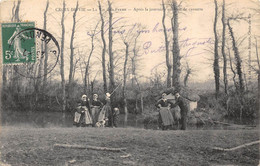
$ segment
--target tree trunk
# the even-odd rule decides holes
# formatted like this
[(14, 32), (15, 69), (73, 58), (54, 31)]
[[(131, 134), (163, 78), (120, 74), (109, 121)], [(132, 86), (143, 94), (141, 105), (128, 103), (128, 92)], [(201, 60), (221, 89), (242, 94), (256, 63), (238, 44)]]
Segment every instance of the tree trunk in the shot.
[(218, 44), (217, 27), (218, 10), (218, 5), (216, 0), (214, 0), (215, 8), (215, 13), (214, 26), (213, 28), (215, 40), (214, 43), (214, 61), (213, 66), (215, 81), (215, 97), (218, 98), (219, 92), (220, 83), (219, 78), (220, 80), (219, 62), (218, 48)]
[(134, 110), (135, 114), (137, 114), (139, 109), (138, 106), (138, 93), (136, 93), (135, 104), (135, 112)]
[(189, 77), (191, 73), (191, 68), (190, 70), (189, 66), (187, 62), (187, 68), (186, 73), (184, 79), (184, 86), (187, 87)]
[(136, 77), (137, 76), (134, 77), (138, 87), (140, 94), (141, 110), (141, 113), (143, 113), (144, 109), (143, 96), (143, 94), (141, 90), (141, 87)]
[(248, 91), (248, 83), (245, 69), (244, 65), (242, 65), (243, 73), (244, 82), (245, 90)]
[(229, 55), (228, 53), (230, 62), (230, 68), (233, 74), (233, 77), (232, 77), (235, 88), (236, 86), (236, 73), (233, 67), (232, 62), (230, 51), (229, 47), (228, 49)]
[[(48, 59), (48, 52), (46, 43), (44, 48), (45, 54), (44, 65), (44, 69), (43, 69), (44, 71), (43, 76), (44, 74), (43, 79), (43, 91), (45, 92), (46, 87), (47, 83), (47, 75)], [(46, 30), (47, 28), (47, 13), (49, 6), (49, 0), (47, 0), (46, 9), (45, 7), (44, 16), (44, 24), (43, 29)]]
[(230, 24), (230, 17), (227, 21), (227, 23), (229, 30), (232, 42), (232, 47), (234, 52), (236, 63), (236, 68), (239, 79), (239, 89), (242, 94), (244, 90), (243, 72), (242, 74), (241, 63), (242, 62), (239, 54), (236, 41), (234, 35), (232, 28)]
[[(112, 23), (112, 8), (111, 3), (112, 2), (108, 1), (108, 5), (109, 19), (109, 32), (108, 36), (109, 40), (109, 51), (108, 49), (109, 55), (109, 62), (110, 62), (109, 64), (110, 68), (109, 72), (110, 84), (110, 92), (111, 92), (115, 89), (114, 72), (114, 59), (112, 45), (113, 47), (113, 43), (112, 28), (113, 30)], [(116, 92), (114, 92), (114, 93), (111, 97), (111, 101), (112, 103), (115, 102), (116, 94)]]
[(134, 87), (134, 83), (135, 69), (135, 48), (133, 49), (134, 55), (131, 59), (131, 63), (132, 67), (131, 70), (132, 68), (132, 73), (131, 84), (133, 89)]
[(18, 0), (17, 6), (16, 7), (14, 15), (15, 13), (15, 20), (16, 22), (20, 22), (21, 21), (19, 17), (19, 12), (20, 8), (21, 0)]
[(94, 36), (95, 35), (91, 36), (91, 48), (90, 52), (86, 66), (84, 80), (84, 93), (86, 94), (87, 93), (88, 85), (88, 78), (87, 80), (89, 73), (89, 69), (90, 61), (94, 48)]
[(73, 44), (75, 32), (76, 21), (76, 17), (78, 9), (78, 0), (76, 6), (74, 13), (73, 14), (73, 22), (72, 31), (70, 43), (70, 63), (69, 78), (69, 83), (68, 94), (70, 98), (70, 95), (72, 91), (73, 74), (74, 62), (73, 62), (74, 60), (74, 46)]
[(169, 43), (168, 39), (167, 30), (165, 24), (165, 19), (166, 11), (165, 7), (164, 0), (162, 0), (163, 14), (162, 22), (164, 34), (165, 40), (165, 52), (166, 50), (165, 54), (166, 58), (167, 74), (167, 88), (171, 87), (171, 73), (172, 67), (170, 63), (169, 54)]
[(106, 62), (105, 58), (106, 48), (106, 43), (104, 33), (104, 20), (101, 7), (100, 1), (98, 1), (99, 5), (99, 9), (101, 20), (101, 36), (103, 45), (102, 56), (102, 61), (103, 77), (103, 81), (104, 85), (103, 83), (104, 92), (106, 93), (107, 91), (107, 87), (106, 72)]
[(140, 96), (141, 102), (141, 113), (143, 113), (144, 109), (144, 108), (143, 95), (141, 91), (141, 98)]
[[(36, 106), (37, 108), (37, 104), (39, 95), (41, 88), (42, 78), (41, 80), (42, 70), (43, 58), (41, 58), (43, 53), (44, 52), (40, 52), (38, 56), (40, 57), (38, 61), (39, 61), (38, 72), (36, 70), (36, 75), (37, 79), (36, 77), (35, 90), (35, 98)], [(41, 44), (41, 50), (44, 50), (45, 44), (46, 43), (42, 41)]]
[(173, 62), (172, 67), (173, 65), (172, 80), (172, 86), (174, 86), (178, 92), (179, 90), (180, 92), (180, 75), (181, 71), (180, 66), (181, 65), (180, 62), (181, 57), (180, 56), (180, 52), (178, 38), (179, 25), (178, 20), (178, 8), (176, 0), (172, 0), (172, 4), (171, 5), (173, 13), (173, 15), (171, 19), (172, 28), (173, 34), (173, 46), (172, 50), (173, 58)]
[(90, 85), (91, 83), (91, 97), (93, 97), (94, 91), (94, 81), (91, 81)]
[(13, 1), (13, 5), (12, 12), (11, 22), (13, 22), (15, 17), (15, 10), (16, 8), (15, 1)]
[(72, 75), (72, 80), (74, 80), (75, 76), (76, 68), (77, 70), (77, 65), (80, 60), (80, 58), (75, 61)]
[(52, 147), (57, 148), (68, 148), (83, 149), (98, 150), (102, 151), (106, 151), (119, 152), (124, 151), (127, 149), (125, 148), (116, 148), (100, 147), (94, 146), (78, 145), (62, 144), (54, 144), (54, 146)]
[[(64, 20), (65, 10), (63, 10), (62, 13), (62, 17), (61, 22), (62, 28), (61, 45), (61, 52), (60, 56), (61, 60), (60, 70), (61, 78), (62, 96), (62, 111), (65, 112), (66, 106), (66, 99), (65, 84), (64, 67), (64, 49), (65, 33), (65, 29)], [(63, 9), (65, 9), (65, 1), (63, 1)], [(65, 117), (65, 114), (63, 114), (63, 117)]]
[(225, 94), (228, 94), (228, 86), (227, 71), (227, 60), (225, 52), (225, 37), (226, 39), (225, 34), (226, 25), (225, 20), (225, 0), (223, 0), (222, 9), (222, 23), (223, 27), (222, 36), (222, 47), (221, 47), (223, 59), (223, 70), (224, 84), (224, 88)]
[(258, 52), (258, 48), (257, 39), (255, 36), (256, 43), (255, 48), (256, 46), (256, 55), (257, 59), (258, 69), (256, 71), (258, 75), (258, 97), (257, 104), (258, 108), (257, 106), (258, 110), (260, 110), (260, 62)]
[(3, 89), (6, 88), (7, 82), (7, 78), (8, 66), (4, 65), (2, 65), (3, 69), (2, 77), (3, 77), (2, 91), (3, 93)]
[(258, 88), (257, 86), (258, 90), (258, 94), (257, 97), (258, 95), (257, 102), (257, 107), (259, 112), (260, 108), (260, 70), (259, 68), (257, 75), (258, 77), (257, 78)]
[(260, 140), (256, 141), (248, 143), (235, 147), (227, 149), (223, 148), (215, 147), (211, 149), (215, 150), (222, 151), (224, 152), (233, 151), (238, 149), (247, 147), (252, 145), (259, 144), (260, 142)]
[(126, 47), (125, 58), (123, 72), (123, 93), (124, 109), (125, 114), (124, 123), (124, 127), (128, 126), (127, 125), (128, 110), (127, 107), (126, 91), (126, 86), (127, 70), (127, 64), (129, 52), (129, 47), (128, 43), (124, 42), (124, 43)]
[[(249, 52), (248, 55), (248, 84), (250, 88), (250, 86), (252, 87), (251, 85), (252, 81), (251, 83), (252, 77), (252, 71), (251, 67), (252, 59), (251, 52)], [(251, 14), (249, 14), (248, 19), (248, 20), (249, 28), (248, 26), (250, 33), (251, 31)], [(248, 50), (251, 50), (251, 32), (248, 37), (249, 37), (249, 41)], [(251, 90), (253, 90), (252, 88)]]
[[(132, 82), (132, 86), (133, 88), (133, 83), (135, 79), (138, 89), (137, 96), (139, 92), (140, 93), (141, 107), (141, 113), (143, 113), (143, 108), (144, 110), (143, 103), (143, 96), (140, 85), (137, 79), (136, 74), (136, 62), (137, 52), (137, 48), (136, 43), (137, 45), (137, 39), (139, 36), (141, 34), (138, 34), (138, 36), (136, 36), (134, 43), (133, 55), (132, 60), (132, 76), (133, 74)], [(136, 109), (138, 109), (138, 107), (136, 104)], [(137, 101), (139, 100), (137, 99), (136, 99)]]

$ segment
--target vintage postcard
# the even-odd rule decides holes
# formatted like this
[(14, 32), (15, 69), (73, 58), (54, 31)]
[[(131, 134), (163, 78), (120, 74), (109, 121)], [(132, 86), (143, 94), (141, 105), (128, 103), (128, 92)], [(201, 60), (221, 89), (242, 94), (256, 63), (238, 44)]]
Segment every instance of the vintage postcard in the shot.
[(259, 124), (260, 70), (259, 50), (260, 36), (260, 0), (254, 0), (99, 0), (36, 0), (1, 0), (0, 5), (0, 68), (1, 97), (0, 154), (0, 165), (144, 165), (259, 165)]

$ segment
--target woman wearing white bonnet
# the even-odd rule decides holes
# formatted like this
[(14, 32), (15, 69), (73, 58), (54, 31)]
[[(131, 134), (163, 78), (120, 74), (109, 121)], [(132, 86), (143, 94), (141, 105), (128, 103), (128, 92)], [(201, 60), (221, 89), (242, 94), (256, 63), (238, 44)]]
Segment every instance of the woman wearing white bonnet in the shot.
[(110, 93), (106, 93), (106, 98), (110, 99), (110, 95), (111, 97)]
[[(75, 113), (74, 122), (74, 126), (75, 124), (78, 128), (81, 124), (82, 126), (82, 127), (90, 125), (92, 125), (92, 118), (90, 114), (90, 106), (89, 101), (87, 97), (88, 96), (84, 94), (81, 98), (81, 102), (78, 103), (77, 111)], [(82, 118), (83, 120), (83, 122), (79, 122), (81, 121)]]
[(111, 127), (110, 126), (112, 127), (111, 121), (112, 119), (111, 120), (112, 116), (111, 118), (112, 113), (111, 106), (110, 95), (111, 97), (110, 93), (106, 93), (105, 96), (106, 103), (105, 104), (102, 110), (102, 114), (105, 116), (103, 118), (108, 120), (108, 122), (106, 124), (107, 127)]
[[(91, 113), (93, 124), (92, 126), (94, 127), (98, 121), (99, 119), (99, 115), (101, 110), (100, 109), (102, 108), (103, 104), (102, 102), (98, 100), (98, 96), (97, 94), (93, 94), (93, 100), (91, 102)], [(103, 121), (103, 118), (102, 119)]]
[(81, 98), (83, 102), (86, 98), (87, 100), (87, 95), (83, 94)]

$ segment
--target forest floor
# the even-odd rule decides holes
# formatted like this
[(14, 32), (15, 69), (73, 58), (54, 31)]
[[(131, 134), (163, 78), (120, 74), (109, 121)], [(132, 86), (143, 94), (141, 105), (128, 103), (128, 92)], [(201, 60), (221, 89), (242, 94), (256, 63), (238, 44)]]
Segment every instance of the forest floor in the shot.
[[(1, 151), (0, 165), (8, 165), (17, 166), (30, 165), (34, 166), (43, 165), (80, 165), (84, 166), (89, 165), (154, 165), (160, 165), (164, 166), (171, 165), (247, 165), (259, 165), (259, 144), (249, 146), (232, 151), (226, 152), (213, 150), (212, 147), (231, 148), (247, 143), (259, 140), (259, 132), (258, 128), (247, 130), (242, 129), (232, 130), (188, 130), (184, 131), (176, 130), (169, 130), (165, 131), (157, 130), (151, 130), (132, 128), (93, 128), (89, 127), (85, 128), (79, 127), (62, 128), (56, 127), (47, 128), (19, 127), (14, 127), (2, 126), (0, 132), (0, 153)], [(126, 151), (116, 152), (84, 149), (64, 148), (60, 148), (54, 147), (54, 144), (63, 144), (117, 148), (126, 148)]]

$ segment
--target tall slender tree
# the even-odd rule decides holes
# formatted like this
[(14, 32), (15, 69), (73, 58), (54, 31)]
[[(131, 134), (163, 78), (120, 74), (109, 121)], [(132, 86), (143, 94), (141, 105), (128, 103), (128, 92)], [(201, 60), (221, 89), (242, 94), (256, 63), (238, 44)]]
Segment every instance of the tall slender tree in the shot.
[(225, 37), (226, 39), (225, 33), (226, 29), (225, 16), (225, 0), (223, 0), (222, 9), (222, 27), (223, 25), (222, 34), (222, 44), (221, 48), (223, 59), (223, 69), (224, 85), (224, 90), (227, 95), (228, 93), (228, 86), (227, 71), (227, 59), (225, 51)]
[[(44, 65), (44, 69), (43, 69), (44, 71), (43, 76), (44, 74), (43, 79), (43, 90), (47, 89), (46, 88), (47, 82), (47, 75), (48, 59), (48, 55), (47, 46), (45, 43), (44, 48), (45, 54)], [(46, 30), (47, 28), (47, 14), (49, 6), (49, 0), (47, 0), (46, 7), (44, 13), (44, 22), (43, 29)]]
[(213, 29), (214, 33), (214, 40), (215, 38), (214, 45), (214, 61), (213, 66), (215, 81), (215, 97), (218, 98), (219, 92), (220, 83), (219, 78), (220, 80), (219, 62), (218, 46), (218, 42), (217, 27), (218, 11), (218, 7), (217, 0), (214, 0), (215, 8), (215, 13)]
[(260, 61), (258, 53), (258, 48), (257, 39), (255, 36), (255, 45), (256, 51), (257, 63), (257, 67), (259, 68), (254, 69), (257, 74), (258, 82), (258, 98), (257, 102), (258, 110), (260, 110)]
[(123, 71), (123, 94), (124, 108), (125, 114), (124, 125), (125, 127), (127, 123), (128, 111), (127, 106), (126, 91), (126, 86), (127, 70), (127, 65), (129, 53), (129, 43), (125, 41), (124, 40), (125, 48), (125, 57)]
[(106, 52), (106, 44), (104, 32), (104, 17), (103, 15), (100, 1), (98, 1), (99, 9), (100, 16), (101, 20), (101, 37), (103, 45), (102, 54), (102, 63), (103, 79), (103, 84), (104, 92), (107, 92), (107, 86), (106, 71), (106, 60), (105, 56)]
[(74, 42), (73, 44), (74, 40), (75, 33), (76, 21), (76, 17), (78, 9), (78, 2), (77, 0), (75, 11), (73, 13), (73, 22), (72, 31), (70, 43), (70, 63), (69, 78), (69, 88), (68, 88), (69, 90), (68, 95), (69, 95), (72, 89), (73, 76), (74, 66)]
[[(66, 108), (66, 97), (65, 84), (64, 67), (64, 50), (65, 34), (65, 29), (64, 20), (65, 14), (65, 10), (62, 10), (62, 14), (61, 23), (62, 27), (61, 42), (61, 47), (60, 62), (61, 60), (60, 69), (61, 79), (62, 95), (62, 111), (65, 112)], [(64, 0), (63, 3), (63, 9), (65, 9), (66, 5)]]
[(173, 86), (179, 91), (181, 87), (180, 86), (180, 75), (181, 71), (180, 66), (181, 66), (180, 62), (181, 58), (180, 56), (179, 39), (178, 33), (179, 31), (179, 25), (178, 21), (179, 17), (178, 16), (179, 12), (178, 7), (176, 0), (172, 0), (171, 6), (172, 10), (172, 15), (173, 13), (171, 20), (173, 36), (173, 40), (172, 53), (173, 62), (172, 67), (173, 65), (172, 80), (172, 86)]
[(230, 48), (228, 48), (228, 54), (229, 58), (230, 68), (233, 74), (232, 80), (233, 79), (234, 86), (236, 86), (237, 82), (236, 81), (236, 73), (233, 67), (232, 62), (233, 64), (230, 51)]
[[(110, 84), (109, 89), (110, 87), (110, 92), (111, 92), (115, 89), (114, 72), (114, 62), (113, 47), (112, 49), (113, 45), (113, 39), (112, 28), (113, 30), (112, 23), (113, 16), (112, 11), (112, 6), (110, 0), (108, 0), (108, 8), (109, 18), (108, 23), (109, 27), (108, 31), (109, 30), (108, 34), (109, 42), (108, 40), (109, 44), (108, 42), (109, 46), (108, 48), (109, 60), (109, 74)], [(111, 96), (111, 101), (113, 101), (114, 100), (116, 95), (114, 91), (114, 95)]]
[[(84, 93), (87, 93), (87, 91), (89, 88), (89, 83), (88, 85), (89, 79), (88, 81), (89, 75), (90, 61), (93, 54), (94, 48), (94, 39), (96, 30), (98, 26), (98, 23), (97, 23), (95, 28), (92, 34), (91, 35), (91, 47), (87, 62), (86, 63), (85, 73), (84, 78)], [(93, 86), (92, 87), (93, 89)]]
[[(139, 94), (140, 94), (141, 109), (141, 113), (142, 113), (144, 109), (143, 100), (143, 94), (141, 90), (141, 87), (137, 78), (136, 72), (137, 68), (137, 60), (139, 48), (138, 50), (137, 45), (137, 40), (140, 34), (141, 33), (138, 33), (134, 40), (133, 55), (131, 58), (132, 72), (132, 89), (133, 87), (134, 81), (136, 82), (138, 89), (136, 96), (136, 110), (138, 110), (138, 94)], [(140, 92), (138, 93), (138, 90)]]
[(232, 47), (233, 49), (236, 62), (236, 68), (238, 76), (239, 82), (239, 88), (240, 92), (243, 92), (244, 90), (244, 83), (242, 69), (242, 64), (241, 66), (242, 61), (239, 53), (236, 40), (234, 34), (233, 30), (230, 24), (230, 21), (233, 19), (237, 19), (235, 18), (228, 18), (227, 20), (227, 24), (229, 31), (232, 43)]
[(167, 31), (165, 23), (166, 11), (165, 7), (164, 0), (162, 0), (163, 14), (162, 21), (163, 29), (165, 40), (165, 54), (166, 60), (167, 74), (167, 78), (166, 83), (167, 81), (167, 86), (168, 88), (171, 87), (171, 78), (172, 66), (170, 62), (169, 53), (169, 44)]

